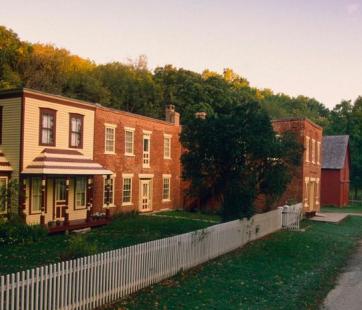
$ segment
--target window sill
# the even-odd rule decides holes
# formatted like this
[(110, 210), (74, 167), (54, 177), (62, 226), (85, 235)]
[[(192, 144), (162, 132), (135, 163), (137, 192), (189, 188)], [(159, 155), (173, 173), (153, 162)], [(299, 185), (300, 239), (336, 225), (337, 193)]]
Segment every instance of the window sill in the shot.
[(166, 203), (171, 202), (171, 199), (162, 199), (162, 203)]
[(109, 152), (105, 151), (104, 154), (109, 155), (114, 155), (117, 153), (113, 152)]
[(106, 207), (111, 208), (113, 208), (117, 206), (114, 204), (109, 204), (108, 207), (106, 203), (105, 205), (104, 203), (103, 208), (108, 208)]
[(165, 160), (171, 160), (173, 158), (169, 157), (164, 157)]
[(135, 154), (130, 153), (126, 153), (123, 155), (131, 157), (135, 157)]
[(125, 202), (127, 203), (122, 203), (121, 207), (122, 206), (133, 206), (133, 203), (131, 202), (129, 203)]

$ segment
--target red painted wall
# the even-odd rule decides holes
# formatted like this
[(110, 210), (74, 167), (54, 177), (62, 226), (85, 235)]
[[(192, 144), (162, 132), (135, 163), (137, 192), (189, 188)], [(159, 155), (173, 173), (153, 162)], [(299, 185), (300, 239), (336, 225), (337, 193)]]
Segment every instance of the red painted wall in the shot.
[(335, 170), (329, 169), (322, 169), (322, 176), (321, 199), (321, 205), (334, 205), (339, 207), (343, 207), (348, 206), (349, 202), (350, 164), (350, 155), (349, 146), (348, 146), (344, 164), (344, 168)]
[[(169, 208), (180, 208), (180, 161), (181, 147), (179, 142), (180, 126), (170, 123), (138, 115), (128, 113), (105, 108), (97, 108), (95, 116), (95, 128), (94, 157), (95, 161), (101, 164), (108, 169), (116, 173), (115, 188), (115, 207), (110, 208), (111, 213), (126, 212), (139, 209), (139, 174), (154, 174), (153, 181), (153, 191), (152, 204), (153, 210), (157, 210)], [(116, 133), (115, 154), (104, 154), (105, 142), (105, 123), (113, 124), (117, 124)], [(122, 198), (123, 182), (122, 173), (133, 174), (132, 191), (132, 206), (121, 206), (122, 202)], [(102, 211), (103, 203), (103, 176), (95, 177), (94, 185), (95, 187), (94, 194), (94, 211)], [(135, 128), (134, 145), (135, 156), (125, 156), (124, 127), (128, 127)], [(143, 152), (143, 130), (152, 131), (150, 146), (150, 168), (142, 168)], [(162, 202), (162, 195), (163, 183), (162, 174), (171, 174), (171, 202)], [(172, 134), (171, 145), (171, 159), (164, 159), (163, 152), (164, 134)]]

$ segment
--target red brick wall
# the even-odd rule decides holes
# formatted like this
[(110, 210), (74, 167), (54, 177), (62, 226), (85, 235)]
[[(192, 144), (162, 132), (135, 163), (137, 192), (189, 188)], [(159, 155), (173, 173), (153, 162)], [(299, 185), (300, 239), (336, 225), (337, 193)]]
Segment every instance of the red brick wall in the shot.
[[(157, 210), (169, 208), (180, 208), (180, 157), (181, 149), (179, 141), (180, 126), (165, 122), (141, 116), (119, 111), (103, 108), (97, 108), (95, 116), (95, 128), (94, 157), (95, 161), (101, 164), (108, 169), (116, 173), (115, 184), (115, 207), (110, 208), (111, 213), (125, 212), (139, 209), (139, 174), (153, 174), (152, 183), (153, 190), (152, 201), (153, 210)], [(116, 132), (115, 154), (105, 154), (105, 123), (117, 125)], [(122, 202), (122, 196), (123, 182), (122, 173), (133, 174), (132, 187), (132, 206), (121, 206)], [(103, 203), (103, 176), (97, 176), (94, 182), (94, 211), (102, 211)], [(150, 154), (150, 168), (142, 168), (143, 154), (143, 130), (151, 131)], [(135, 128), (134, 139), (134, 148), (135, 156), (125, 156), (125, 150), (124, 127), (128, 127)], [(163, 183), (162, 174), (171, 174), (171, 202), (162, 202), (162, 195)], [(171, 159), (164, 159), (163, 152), (164, 134), (172, 134)]]
[[(320, 145), (320, 156), (319, 163), (317, 163), (317, 157), (314, 163), (312, 163), (312, 155), (311, 157), (312, 147), (309, 148), (309, 162), (307, 162), (306, 151), (304, 151), (302, 166), (294, 172), (294, 177), (281, 199), (279, 203), (283, 204), (288, 200), (306, 203), (307, 193), (305, 182), (306, 178), (315, 181), (319, 180), (315, 195), (316, 204), (314, 210), (305, 209), (306, 212), (315, 212), (320, 210), (320, 206), (319, 202), (320, 198), (321, 170), (322, 155), (321, 152), (321, 143)], [(322, 128), (306, 119), (286, 119), (284, 120), (277, 120), (273, 121), (273, 128), (278, 134), (287, 131), (292, 131), (297, 133), (300, 143), (305, 144), (307, 135), (310, 139), (311, 142), (313, 138), (316, 142), (315, 146), (317, 150), (317, 142), (322, 143)]]

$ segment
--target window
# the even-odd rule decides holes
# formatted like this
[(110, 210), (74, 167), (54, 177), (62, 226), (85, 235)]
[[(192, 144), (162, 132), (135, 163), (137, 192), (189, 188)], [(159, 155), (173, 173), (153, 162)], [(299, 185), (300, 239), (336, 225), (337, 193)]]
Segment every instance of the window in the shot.
[[(115, 174), (108, 179), (106, 178), (108, 177), (104, 177), (104, 189), (103, 202), (104, 206), (110, 205), (108, 206), (114, 206), (114, 192), (115, 178)], [(109, 182), (109, 195), (108, 197), (107, 188), (107, 182)]]
[(314, 165), (315, 161), (316, 150), (315, 143), (316, 141), (313, 139), (312, 140), (312, 146), (311, 150), (312, 156), (312, 162)]
[(164, 137), (164, 159), (171, 159), (171, 136), (165, 134)]
[(132, 156), (134, 155), (134, 128), (125, 128), (125, 155)]
[(306, 141), (305, 146), (306, 150), (305, 148), (305, 154), (306, 162), (309, 162), (309, 142), (310, 138), (306, 136)]
[(116, 126), (114, 125), (106, 125), (105, 128), (105, 153), (108, 154), (114, 154), (115, 152), (115, 132)]
[(123, 175), (123, 181), (122, 200), (122, 205), (132, 205), (132, 176), (130, 175)]
[(8, 178), (6, 177), (0, 177), (0, 214), (3, 214), (7, 212), (7, 192)]
[(55, 146), (56, 128), (56, 111), (54, 110), (41, 108), (40, 111), (40, 137), (39, 145)]
[(143, 167), (147, 168), (150, 167), (150, 133), (145, 133), (145, 131), (144, 130), (143, 141)]
[(321, 142), (317, 142), (317, 164), (320, 165), (320, 152)]
[(40, 177), (33, 177), (31, 180), (31, 211), (37, 213), (41, 211), (42, 197), (42, 181)]
[(74, 114), (70, 114), (70, 137), (69, 146), (72, 148), (82, 148), (83, 146), (83, 115)]
[(0, 144), (2, 144), (2, 140), (3, 124), (3, 106), (0, 106)]
[(87, 181), (86, 177), (76, 177), (75, 180), (75, 209), (82, 209), (86, 208), (86, 199), (87, 185)]
[(162, 200), (165, 201), (169, 201), (170, 199), (170, 181), (171, 177), (169, 176), (165, 176), (164, 174), (163, 179), (163, 189)]

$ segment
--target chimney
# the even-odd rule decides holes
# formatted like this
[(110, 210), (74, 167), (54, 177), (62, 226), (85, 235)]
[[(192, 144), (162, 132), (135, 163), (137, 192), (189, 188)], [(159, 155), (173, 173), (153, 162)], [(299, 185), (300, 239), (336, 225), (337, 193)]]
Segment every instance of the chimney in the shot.
[(206, 119), (207, 113), (205, 112), (196, 112), (195, 114), (195, 118), (200, 119)]
[(179, 125), (180, 121), (180, 115), (179, 113), (175, 111), (175, 106), (171, 104), (170, 104), (166, 106), (165, 114), (166, 118), (166, 121), (172, 123), (176, 125)]

